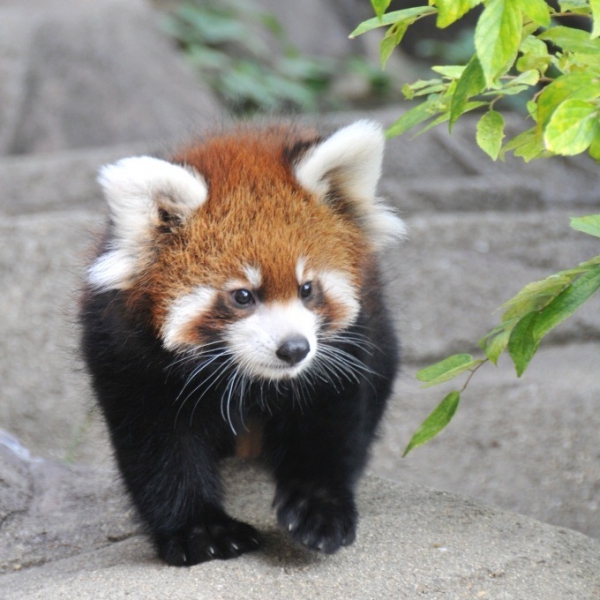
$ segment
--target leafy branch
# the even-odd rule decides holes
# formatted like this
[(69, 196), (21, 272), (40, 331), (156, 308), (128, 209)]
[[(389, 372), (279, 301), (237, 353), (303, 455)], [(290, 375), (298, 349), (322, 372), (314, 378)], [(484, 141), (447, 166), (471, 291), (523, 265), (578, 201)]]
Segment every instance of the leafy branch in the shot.
[[(461, 115), (476, 109), (488, 108), (478, 122), (477, 143), (492, 159), (503, 158), (509, 150), (526, 161), (554, 154), (573, 155), (587, 151), (594, 159), (600, 161), (600, 26), (600, 0), (566, 0), (559, 2), (560, 10), (555, 10), (543, 0), (431, 0), (428, 6), (421, 6), (385, 13), (390, 3), (386, 0), (371, 0), (377, 16), (362, 23), (349, 36), (354, 37), (382, 27), (388, 27), (380, 45), (381, 62), (384, 67), (393, 50), (402, 40), (409, 26), (423, 18), (436, 16), (436, 26), (443, 29), (458, 20), (477, 5), (484, 4), (474, 32), (475, 53), (467, 65), (436, 66), (431, 69), (439, 76), (405, 85), (401, 90), (408, 100), (423, 99), (420, 103), (402, 115), (387, 131), (388, 137), (394, 137), (425, 123), (421, 133), (438, 124), (448, 121), (450, 130)], [(502, 98), (526, 92), (532, 96), (526, 107), (534, 125), (504, 143), (504, 118), (493, 106)], [(591, 33), (556, 23), (556, 19), (571, 15), (590, 19)]]
[[(494, 161), (511, 151), (526, 161), (554, 155), (572, 155), (588, 152), (593, 159), (600, 160), (600, 0), (559, 0), (560, 10), (556, 10), (543, 0), (429, 0), (430, 4), (386, 13), (391, 0), (371, 0), (377, 16), (360, 24), (349, 37), (354, 37), (382, 27), (388, 27), (380, 45), (382, 67), (411, 25), (423, 18), (435, 16), (437, 28), (447, 27), (461, 18), (477, 5), (484, 5), (474, 31), (475, 52), (467, 64), (431, 67), (437, 77), (404, 85), (404, 98), (420, 102), (403, 114), (387, 131), (388, 138), (400, 135), (422, 124), (419, 134), (447, 121), (450, 131), (461, 115), (476, 109), (485, 110), (477, 122), (476, 142)], [(456, 354), (418, 372), (416, 377), (428, 387), (468, 374), (462, 387), (448, 393), (413, 435), (403, 455), (434, 437), (450, 422), (472, 377), (486, 362), (495, 364), (505, 351), (513, 361), (518, 378), (523, 374), (546, 335), (571, 315), (600, 288), (600, 255), (577, 266), (529, 284), (500, 307), (503, 311), (500, 324), (478, 341), (484, 357), (476, 358), (469, 354)], [(527, 111), (534, 125), (505, 142), (504, 119), (495, 106), (501, 98), (528, 92)], [(574, 229), (600, 238), (600, 214), (570, 220)], [(556, 19), (576, 15), (590, 19), (590, 33), (557, 23)]]

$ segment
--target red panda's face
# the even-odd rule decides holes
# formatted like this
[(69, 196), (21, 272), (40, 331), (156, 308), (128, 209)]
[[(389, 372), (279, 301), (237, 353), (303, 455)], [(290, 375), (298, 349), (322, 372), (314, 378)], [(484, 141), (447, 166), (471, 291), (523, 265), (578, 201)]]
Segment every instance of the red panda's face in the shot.
[(265, 379), (276, 379), (294, 377), (310, 365), (322, 340), (353, 323), (358, 315), (360, 304), (360, 291), (348, 273), (325, 270), (309, 269), (303, 256), (296, 263), (288, 290), (279, 289), (277, 295), (273, 296), (268, 282), (260, 267), (246, 265), (241, 269), (242, 275), (215, 286), (200, 284), (190, 291), (182, 293), (166, 305), (166, 310), (160, 331), (165, 347), (175, 351), (195, 351), (221, 342), (236, 364), (240, 365), (248, 375)]
[(374, 194), (380, 168), (383, 140), (379, 126), (360, 121), (325, 140), (302, 144), (302, 154), (295, 157), (286, 149), (299, 141), (283, 131), (248, 133), (216, 138), (181, 155), (175, 164), (145, 157), (132, 158), (104, 168), (100, 177), (112, 212), (109, 246), (90, 268), (89, 283), (98, 289), (119, 289), (130, 295), (130, 304), (135, 308), (137, 298), (144, 297), (153, 329), (167, 350), (196, 356), (219, 346), (244, 374), (253, 378), (273, 380), (295, 377), (323, 358), (326, 340), (355, 323), (360, 311), (362, 277), (374, 252), (387, 238), (403, 234), (403, 223), (376, 200)]

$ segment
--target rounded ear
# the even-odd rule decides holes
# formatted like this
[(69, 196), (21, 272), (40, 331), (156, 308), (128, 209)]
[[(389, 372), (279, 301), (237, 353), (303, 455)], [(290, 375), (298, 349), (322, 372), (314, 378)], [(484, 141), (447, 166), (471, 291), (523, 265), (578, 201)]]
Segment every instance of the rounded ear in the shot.
[(376, 187), (380, 177), (384, 146), (384, 135), (381, 125), (372, 121), (362, 120), (339, 130), (322, 142), (310, 148), (295, 168), (295, 175), (301, 185), (318, 196), (325, 197), (335, 184), (345, 196), (372, 199), (375, 195)]
[(156, 234), (156, 229), (171, 230), (187, 220), (207, 199), (208, 187), (201, 175), (189, 168), (151, 157), (142, 156), (126, 158), (101, 168), (98, 179), (108, 204), (110, 217), (110, 227), (107, 251), (91, 265), (88, 276), (89, 282), (96, 287), (107, 289), (118, 289), (126, 287), (144, 255), (149, 244)]
[(150, 225), (160, 225), (163, 221), (172, 219), (183, 221), (205, 202), (208, 195), (208, 188), (203, 178), (192, 169), (147, 156), (125, 158), (114, 164), (104, 166), (100, 169), (98, 180), (102, 188), (109, 207), (112, 224), (116, 236), (125, 237), (131, 236), (135, 231)]
[(385, 137), (381, 124), (367, 120), (361, 120), (339, 130), (323, 141), (312, 146), (294, 166), (294, 172), (297, 180), (303, 187), (314, 194), (321, 202), (334, 204), (341, 202), (349, 205), (376, 247), (381, 247), (391, 240), (404, 237), (406, 229), (402, 220), (398, 217), (376, 197), (376, 189), (381, 173)]

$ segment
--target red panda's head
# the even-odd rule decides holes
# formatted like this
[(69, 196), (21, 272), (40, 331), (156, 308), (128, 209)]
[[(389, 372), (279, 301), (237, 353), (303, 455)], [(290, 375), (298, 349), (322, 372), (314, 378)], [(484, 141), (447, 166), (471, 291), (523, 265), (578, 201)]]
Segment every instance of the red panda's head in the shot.
[(363, 279), (376, 251), (392, 238), (403, 236), (404, 223), (374, 196), (381, 168), (384, 139), (380, 125), (362, 120), (324, 139), (288, 129), (240, 130), (228, 135), (211, 138), (168, 162), (148, 157), (128, 158), (102, 169), (99, 179), (109, 204), (110, 226), (106, 248), (89, 269), (88, 281), (96, 290), (122, 290), (134, 311), (137, 303), (147, 308), (150, 324), (166, 350), (197, 356), (219, 343), (239, 368), (249, 377), (273, 380), (293, 377), (304, 371), (318, 356), (322, 341), (353, 325), (360, 313)]

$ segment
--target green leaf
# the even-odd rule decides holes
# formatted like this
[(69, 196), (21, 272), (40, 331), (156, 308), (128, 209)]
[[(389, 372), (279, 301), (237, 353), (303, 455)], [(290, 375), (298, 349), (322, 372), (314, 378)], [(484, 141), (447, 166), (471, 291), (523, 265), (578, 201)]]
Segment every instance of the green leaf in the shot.
[(488, 359), (496, 366), (500, 356), (506, 347), (511, 333), (511, 329), (506, 329), (488, 338), (483, 346), (483, 349)]
[(566, 52), (561, 54), (559, 53), (557, 58), (554, 62), (558, 69), (564, 73), (588, 73), (596, 76), (600, 76), (600, 52), (591, 53)]
[(389, 6), (392, 0), (371, 0), (371, 3), (376, 14), (380, 18), (382, 17)]
[(459, 78), (452, 98), (450, 112), (450, 120), (449, 124), (450, 130), (458, 118), (463, 114), (465, 106), (470, 97), (477, 95), (485, 89), (485, 79), (477, 56), (475, 54), (470, 61)]
[(407, 21), (411, 23), (422, 15), (434, 14), (438, 11), (434, 7), (426, 6), (420, 6), (409, 8), (391, 12), (384, 15), (381, 19), (376, 17), (363, 22), (348, 36), (353, 38), (380, 27), (392, 25), (400, 21)]
[(595, 268), (596, 266), (600, 266), (600, 255), (589, 260), (579, 264), (577, 268), (566, 271), (561, 272), (561, 274), (567, 274), (573, 272), (585, 272)]
[(382, 68), (385, 68), (385, 65), (391, 54), (395, 48), (401, 41), (408, 28), (409, 23), (405, 21), (399, 21), (390, 28), (380, 43), (380, 55)]
[(440, 74), (444, 77), (450, 79), (455, 80), (460, 78), (466, 67), (464, 66), (458, 66), (453, 65), (449, 66), (435, 66), (431, 67), (431, 70)]
[(570, 285), (576, 274), (556, 273), (542, 280), (529, 283), (523, 288), (513, 297), (501, 305), (500, 309), (507, 309), (513, 307), (521, 307), (519, 313), (511, 313), (510, 318), (515, 317), (523, 317), (525, 313), (540, 309), (548, 302), (548, 298), (556, 296)]
[(544, 151), (543, 139), (537, 135), (536, 127), (534, 127), (519, 134), (505, 144), (500, 153), (501, 160), (504, 160), (505, 153), (509, 151), (514, 151), (515, 156), (521, 157), (527, 162), (540, 156)]
[(434, 116), (439, 112), (436, 107), (438, 103), (436, 98), (418, 104), (405, 113), (393, 124), (386, 130), (386, 137), (389, 138), (400, 135), (429, 118)]
[(574, 279), (586, 270), (569, 275), (555, 274), (542, 281), (532, 283), (527, 286), (516, 296), (503, 305), (505, 311), (502, 316), (503, 323), (508, 323), (522, 319), (527, 313), (540, 311), (571, 284)]
[(590, 53), (592, 54), (600, 52), (600, 40), (591, 38), (589, 33), (585, 31), (569, 27), (561, 26), (557, 26), (549, 29), (538, 36), (539, 39), (550, 41), (564, 50), (571, 52)]
[(544, 129), (554, 111), (561, 103), (570, 98), (585, 100), (592, 100), (600, 95), (600, 85), (595, 82), (593, 76), (586, 73), (573, 73), (560, 76), (547, 86), (543, 90), (538, 99), (538, 134)]
[(439, 11), (436, 22), (436, 26), (441, 29), (450, 25), (466, 14), (475, 4), (469, 0), (436, 0), (436, 5)]
[(517, 61), (516, 66), (519, 71), (528, 71), (532, 69), (536, 69), (543, 74), (552, 60), (548, 51), (548, 46), (542, 41), (531, 35), (530, 34), (521, 44), (519, 51), (523, 54)]
[(426, 80), (417, 80), (416, 82), (409, 84), (405, 84), (403, 88), (409, 88), (415, 91), (425, 88), (432, 85), (438, 84), (442, 82), (442, 80), (438, 78)]
[(592, 158), (598, 162), (600, 162), (600, 129), (596, 134), (590, 146), (589, 153), (591, 158)]
[(538, 83), (540, 75), (536, 69), (532, 69), (521, 73), (521, 74), (507, 82), (506, 87), (525, 85), (530, 86), (536, 85)]
[(515, 60), (521, 40), (522, 17), (518, 0), (491, 0), (487, 5), (479, 18), (475, 31), (475, 45), (477, 53), (485, 78), (487, 87), (493, 87), (495, 80), (506, 72)]
[(583, 217), (575, 218), (571, 218), (570, 224), (573, 229), (598, 237), (600, 237), (600, 214), (596, 214)]
[(590, 5), (593, 17), (593, 22), (591, 34), (591, 38), (594, 39), (600, 36), (600, 0), (590, 0)]
[(550, 26), (550, 14), (549, 5), (543, 0), (520, 0), (519, 5), (524, 14), (537, 24), (546, 27)]
[(535, 325), (536, 319), (539, 313), (533, 312), (524, 316), (513, 328), (508, 341), (508, 352), (514, 363), (518, 378), (522, 375), (537, 350), (539, 346), (539, 340), (535, 334)]
[(535, 335), (539, 340), (541, 338), (571, 315), (600, 288), (600, 266), (596, 266), (587, 273), (583, 274), (543, 309), (537, 315), (535, 326)]
[(477, 124), (476, 141), (480, 148), (490, 156), (493, 160), (497, 160), (502, 144), (502, 140), (504, 136), (504, 120), (501, 114), (494, 110), (490, 110), (483, 115)]
[[(508, 343), (508, 351), (514, 363), (519, 377), (522, 375), (538, 348), (541, 340), (545, 335), (571, 315), (600, 288), (600, 265), (594, 265), (588, 272), (583, 274), (571, 284), (566, 287), (540, 310), (527, 313), (513, 328)], [(579, 268), (557, 274), (556, 276), (580, 272)]]
[(561, 12), (573, 12), (579, 14), (591, 14), (590, 3), (589, 5), (588, 0), (559, 0), (559, 4)]
[(416, 375), (417, 379), (426, 383), (426, 387), (432, 386), (454, 378), (466, 371), (476, 366), (482, 362), (481, 360), (474, 360), (472, 356), (468, 354), (458, 354), (449, 357), (437, 363), (419, 371)]
[(586, 101), (577, 99), (569, 99), (562, 103), (552, 114), (551, 118), (544, 131), (544, 140), (547, 148), (553, 152), (563, 155), (574, 155), (585, 151), (591, 144), (598, 130), (598, 108)]
[(449, 393), (420, 426), (415, 433), (404, 451), (403, 458), (413, 449), (425, 443), (430, 440), (443, 430), (451, 420), (457, 409), (460, 399), (460, 395), (458, 391), (454, 391)]

